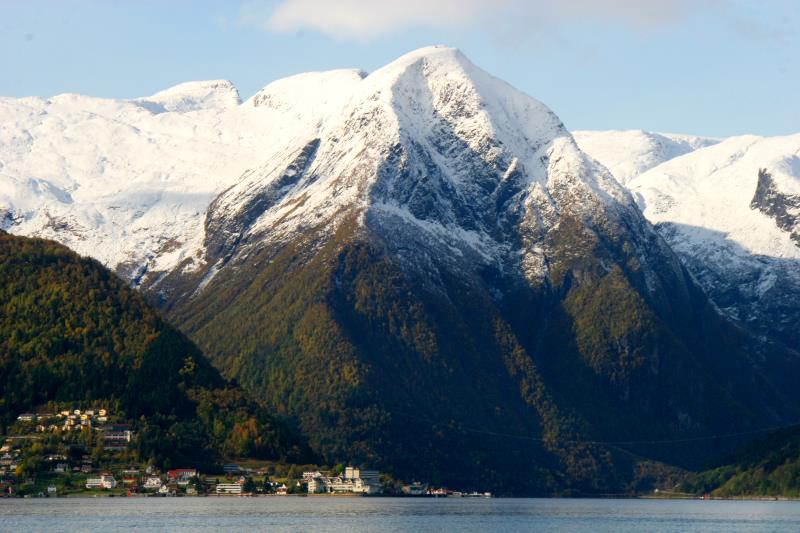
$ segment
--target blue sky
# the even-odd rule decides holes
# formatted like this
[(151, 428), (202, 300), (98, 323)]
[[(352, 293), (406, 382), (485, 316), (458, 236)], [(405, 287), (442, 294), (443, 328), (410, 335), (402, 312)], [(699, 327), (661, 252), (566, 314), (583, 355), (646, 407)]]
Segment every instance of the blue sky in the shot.
[(800, 132), (800, 0), (564, 0), (555, 3), (544, 0), (277, 0), (270, 1), (108, 0), (0, 0), (0, 96), (49, 96), (69, 91), (104, 97), (144, 96), (183, 81), (224, 78), (232, 81), (245, 99), (274, 79), (304, 71), (351, 67), (373, 70), (412, 49), (433, 43), (459, 47), (474, 63), (549, 105), (571, 129), (640, 129), (722, 136), (746, 133), (769, 135)]

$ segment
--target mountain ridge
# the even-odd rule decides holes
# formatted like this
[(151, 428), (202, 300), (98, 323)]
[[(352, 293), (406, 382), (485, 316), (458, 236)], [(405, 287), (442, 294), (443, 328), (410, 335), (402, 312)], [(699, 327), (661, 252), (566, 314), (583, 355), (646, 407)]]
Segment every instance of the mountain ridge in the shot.
[(718, 138), (669, 133), (659, 133), (640, 130), (610, 130), (604, 131), (578, 130), (572, 132), (581, 149), (595, 158), (608, 169), (620, 183), (627, 186), (632, 179), (646, 171), (674, 158), (690, 153), (697, 149), (715, 144), (723, 140)]

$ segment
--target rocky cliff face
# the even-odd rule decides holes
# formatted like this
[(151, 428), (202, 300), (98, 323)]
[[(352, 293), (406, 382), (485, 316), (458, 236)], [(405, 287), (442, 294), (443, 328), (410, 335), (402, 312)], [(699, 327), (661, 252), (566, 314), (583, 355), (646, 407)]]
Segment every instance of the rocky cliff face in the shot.
[(779, 190), (773, 178), (766, 169), (759, 169), (756, 190), (750, 204), (751, 208), (756, 209), (773, 219), (777, 227), (784, 231), (789, 233), (793, 241), (800, 247), (800, 195), (785, 194)]

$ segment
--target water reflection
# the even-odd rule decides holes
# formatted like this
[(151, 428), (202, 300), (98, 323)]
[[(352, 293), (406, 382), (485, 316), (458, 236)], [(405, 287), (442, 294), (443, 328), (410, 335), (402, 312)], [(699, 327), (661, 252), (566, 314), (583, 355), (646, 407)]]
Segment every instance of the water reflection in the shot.
[(268, 530), (273, 531), (324, 530), (335, 532), (367, 531), (372, 532), (407, 531), (441, 533), (448, 531), (522, 531), (635, 532), (646, 531), (673, 532), (692, 530), (701, 532), (744, 531), (796, 532), (800, 522), (800, 502), (680, 501), (646, 500), (495, 499), (406, 499), (392, 498), (269, 497), (265, 498), (91, 498), (28, 500), (11, 499), (0, 500), (0, 531), (113, 531), (133, 528), (164, 531)]

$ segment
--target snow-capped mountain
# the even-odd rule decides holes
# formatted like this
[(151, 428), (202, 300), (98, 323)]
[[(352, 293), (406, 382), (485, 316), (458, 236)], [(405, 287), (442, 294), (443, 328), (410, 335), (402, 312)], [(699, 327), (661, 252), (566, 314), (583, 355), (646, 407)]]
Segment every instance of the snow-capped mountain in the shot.
[(776, 336), (795, 348), (800, 347), (800, 307), (797, 303), (800, 298), (800, 134), (782, 137), (736, 137), (658, 166), (632, 180), (629, 185), (644, 213), (677, 252), (720, 309), (730, 316), (750, 324), (763, 334)]
[[(272, 234), (286, 236), (327, 219), (342, 208), (371, 205), (371, 212), (421, 225), (425, 233), (488, 258), (494, 254), (496, 221), (486, 215), (487, 191), (503, 180), (496, 193), (510, 197), (529, 186), (544, 210), (534, 216), (545, 223), (551, 206), (547, 181), (558, 169), (548, 169), (549, 159), (579, 168), (590, 166), (552, 112), (468, 64), (457, 52), (442, 48), (416, 51), (369, 76), (356, 70), (303, 74), (274, 82), (242, 104), (235, 88), (226, 81), (185, 83), (142, 99), (107, 100), (76, 95), (0, 100), (0, 216), (2, 227), (14, 233), (55, 238), (79, 252), (94, 257), (136, 283), (179, 268), (193, 271), (215, 255), (223, 239), (240, 239), (268, 228)], [(380, 168), (396, 144), (413, 141), (417, 154), (402, 154), (406, 172), (420, 173), (436, 164), (442, 167), (421, 188), (430, 187), (442, 202), (419, 205), (420, 190), (398, 190), (407, 185), (379, 178)], [(587, 170), (580, 186), (620, 200), (626, 193), (601, 172)], [(432, 147), (439, 152), (437, 161), (416, 160)], [(545, 267), (531, 250), (525, 260)], [(470, 172), (477, 174), (469, 182), (457, 177)], [(229, 235), (219, 235), (220, 222)], [(313, 175), (315, 184), (300, 178)], [(302, 196), (303, 210), (294, 206)], [(244, 217), (248, 227), (238, 227)]]
[[(448, 482), (456, 475), (490, 475), (495, 483), (535, 492), (547, 484), (613, 491), (636, 470), (628, 455), (576, 441), (701, 434), (788, 419), (797, 412), (794, 362), (785, 351), (761, 345), (720, 316), (664, 239), (643, 216), (631, 194), (601, 164), (584, 154), (552, 110), (476, 67), (456, 49), (431, 46), (411, 53), (368, 75), (356, 69), (304, 74), (272, 83), (243, 104), (225, 81), (183, 85), (147, 98), (116, 102), (73, 96), (2, 101), (0, 200), (6, 228), (15, 233), (49, 236), (104, 261), (139, 286), (225, 371), (279, 412), (294, 419), (329, 463), (355, 460)], [(494, 434), (529, 434), (525, 447), (463, 430), (467, 426)], [(659, 455), (680, 461), (702, 458), (702, 445)], [(779, 193), (765, 180), (761, 203), (771, 209)], [(795, 211), (778, 209), (773, 212), (785, 225)], [(543, 474), (519, 480), (520, 465)], [(680, 151), (674, 138), (662, 158)]]
[(768, 337), (778, 338), (795, 348), (800, 347), (800, 338), (796, 326), (800, 318), (800, 307), (796, 303), (800, 295), (800, 135), (773, 137), (746, 136), (717, 140), (685, 136), (667, 136), (679, 142), (678, 148), (664, 141), (664, 135), (641, 132), (584, 131), (575, 133), (575, 138), (583, 150), (610, 169), (617, 179), (628, 186), (648, 220), (656, 226), (720, 309), (729, 317), (742, 321)]
[[(403, 462), (397, 448), (377, 445), (374, 436), (403, 442), (403, 453), (422, 458), (430, 437), (430, 426), (415, 428), (416, 443), (408, 440), (409, 421), (391, 417), (399, 404), (430, 419), (476, 420), (497, 431), (531, 424), (561, 439), (580, 426), (595, 431), (701, 431), (720, 423), (736, 425), (774, 416), (794, 401), (783, 397), (783, 375), (754, 369), (745, 348), (751, 341), (719, 318), (666, 243), (644, 219), (630, 194), (599, 164), (585, 155), (549, 108), (472, 65), (460, 52), (446, 48), (426, 48), (409, 54), (366, 76), (357, 72), (333, 74), (346, 98), (335, 90), (325, 105), (309, 99), (298, 106), (319, 109), (317, 121), (265, 157), (211, 203), (205, 221), (205, 256), (192, 267), (149, 278), (143, 285), (162, 299), (171, 316), (191, 334), (220, 366), (255, 390), (317, 434), (319, 449), (332, 456), (357, 450)], [(601, 470), (603, 462), (586, 450), (546, 448), (566, 463), (585, 460)], [(287, 96), (274, 96), (272, 85), (250, 100), (251, 105), (279, 106)], [(499, 415), (477, 414), (468, 406), (483, 403), (486, 396), (497, 398)], [(328, 413), (346, 411), (353, 426), (335, 422)], [(771, 370), (784, 356), (759, 352)], [(744, 390), (759, 408), (737, 404)], [(337, 384), (329, 393), (316, 390), (320, 383)]]
[[(300, 76), (276, 82), (249, 101), (241, 104), (237, 90), (227, 81), (190, 82), (144, 97), (131, 100), (111, 100), (68, 94), (48, 98), (0, 98), (0, 227), (17, 234), (54, 238), (82, 254), (93, 256), (134, 282), (149, 271), (169, 271), (181, 264), (191, 265), (203, 258), (204, 220), (209, 204), (220, 192), (238, 182), (243, 173), (284, 148), (300, 132), (306, 134), (319, 122), (328, 93), (336, 94), (337, 83), (361, 79), (355, 71)], [(317, 95), (312, 105), (301, 105), (309, 95), (301, 91)]]
[[(336, 232), (343, 211), (359, 213), (359, 225), (394, 234), (388, 245), (403, 248), (411, 243), (398, 241), (413, 236), (418, 250), (438, 245), (460, 258), (466, 254), (482, 265), (501, 261), (509, 250), (510, 230), (524, 219), (530, 220), (530, 233), (544, 233), (555, 224), (557, 210), (580, 210), (585, 214), (632, 203), (625, 190), (581, 153), (557, 117), (548, 108), (474, 67), (460, 52), (445, 48), (430, 48), (411, 53), (366, 77), (350, 76), (351, 85), (342, 88), (350, 97), (339, 101), (334, 113), (320, 114), (319, 124), (291, 140), (213, 201), (206, 222), (206, 240), (212, 261), (221, 253), (228, 256), (245, 241), (260, 243), (263, 238), (273, 241), (292, 239), (296, 234), (322, 227), (328, 236)], [(532, 240), (525, 246), (515, 248), (532, 277), (543, 276), (547, 264), (539, 245)], [(251, 99), (254, 105), (276, 105), (271, 85)]]

